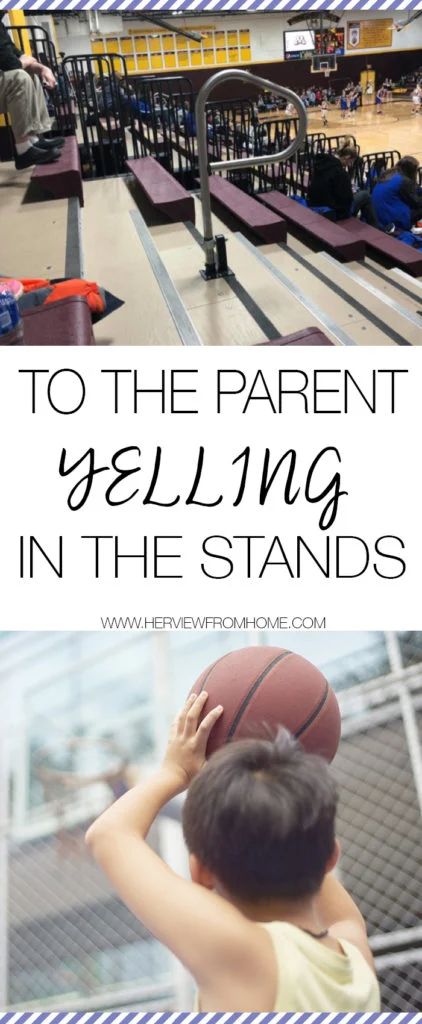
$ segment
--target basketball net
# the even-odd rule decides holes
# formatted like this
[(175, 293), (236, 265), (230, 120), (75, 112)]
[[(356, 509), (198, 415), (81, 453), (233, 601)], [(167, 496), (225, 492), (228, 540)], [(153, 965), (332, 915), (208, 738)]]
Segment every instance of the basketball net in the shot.
[(72, 738), (63, 744), (63, 749), (70, 751), (83, 748), (96, 747), (110, 755), (110, 767), (100, 771), (86, 774), (68, 770), (63, 771), (54, 769), (47, 764), (47, 753), (45, 749), (38, 751), (35, 757), (34, 771), (43, 789), (44, 803), (48, 805), (56, 824), (54, 829), (58, 857), (83, 856), (85, 851), (84, 835), (87, 822), (73, 824), (69, 823), (69, 812), (81, 796), (83, 791), (102, 783), (109, 791), (110, 803), (122, 796), (137, 780), (137, 771), (113, 740), (99, 739)]

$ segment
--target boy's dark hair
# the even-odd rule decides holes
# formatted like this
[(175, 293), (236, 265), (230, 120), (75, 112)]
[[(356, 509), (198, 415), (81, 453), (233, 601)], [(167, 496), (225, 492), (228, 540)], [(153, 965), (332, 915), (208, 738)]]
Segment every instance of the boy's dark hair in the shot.
[(335, 842), (336, 787), (327, 764), (322, 758), (306, 753), (284, 730), (273, 740), (239, 740), (227, 745), (212, 756), (190, 785), (183, 810), (183, 830), (189, 852), (196, 855), (200, 862), (213, 873), (231, 896), (252, 901), (281, 898), (297, 899), (315, 893), (321, 885)]

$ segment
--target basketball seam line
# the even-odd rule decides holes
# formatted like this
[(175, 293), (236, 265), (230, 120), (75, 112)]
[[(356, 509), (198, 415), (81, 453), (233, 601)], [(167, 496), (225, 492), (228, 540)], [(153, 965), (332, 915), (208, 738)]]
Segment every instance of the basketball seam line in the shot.
[(200, 688), (199, 693), (203, 691), (205, 684), (209, 678), (214, 668), (223, 660), (228, 657), (231, 652), (227, 652), (227, 653), (223, 655), (219, 658), (210, 666), (205, 676)]
[(329, 692), (329, 686), (328, 681), (326, 681), (325, 690), (322, 698), (314, 710), (309, 716), (307, 720), (305, 721), (295, 734), (295, 738), (297, 739), (311, 726), (314, 721), (318, 716), (322, 710), (327, 700)]
[(269, 663), (255, 682), (244, 699), (237, 712), (228, 731), (228, 740), (232, 738), (241, 719), (253, 696), (261, 684), (273, 667), (286, 657), (293, 653), (290, 651), (285, 651)]

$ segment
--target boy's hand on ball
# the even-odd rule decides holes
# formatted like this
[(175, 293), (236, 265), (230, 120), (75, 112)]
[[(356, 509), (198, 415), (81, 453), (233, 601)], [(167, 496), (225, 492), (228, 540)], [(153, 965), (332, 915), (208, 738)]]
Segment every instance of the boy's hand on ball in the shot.
[(163, 762), (163, 768), (173, 773), (178, 782), (178, 788), (180, 792), (187, 788), (194, 777), (200, 770), (205, 762), (207, 744), (211, 731), (223, 712), (223, 708), (220, 704), (212, 710), (199, 722), (209, 695), (203, 690), (199, 695), (191, 694), (183, 708), (176, 718), (172, 725), (166, 753)]

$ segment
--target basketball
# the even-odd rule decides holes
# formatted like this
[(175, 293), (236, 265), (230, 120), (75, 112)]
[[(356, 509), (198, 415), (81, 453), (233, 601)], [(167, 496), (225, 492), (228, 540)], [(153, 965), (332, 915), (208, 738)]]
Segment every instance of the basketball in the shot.
[(205, 688), (209, 696), (203, 715), (221, 703), (224, 710), (212, 731), (207, 748), (208, 756), (225, 743), (238, 739), (273, 737), (280, 726), (286, 727), (308, 752), (319, 754), (329, 761), (334, 758), (339, 744), (341, 727), (339, 706), (334, 692), (321, 672), (305, 658), (291, 651), (269, 646), (254, 646), (234, 651), (223, 656), (203, 671), (190, 691), (198, 693)]

